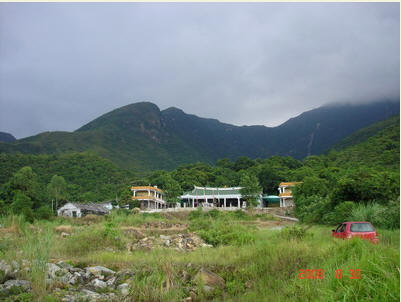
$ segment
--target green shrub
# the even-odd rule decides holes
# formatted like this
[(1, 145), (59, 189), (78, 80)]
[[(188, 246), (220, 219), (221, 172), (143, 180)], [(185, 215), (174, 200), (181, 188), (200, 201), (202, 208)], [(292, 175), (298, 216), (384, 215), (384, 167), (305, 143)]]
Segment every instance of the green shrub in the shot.
[(203, 211), (202, 207), (197, 207), (196, 211), (191, 211), (189, 215), (188, 216), (189, 219), (191, 220), (199, 218), (203, 215)]
[(207, 215), (210, 216), (212, 218), (216, 218), (222, 215), (222, 212), (218, 211), (220, 210), (214, 209), (209, 211), (208, 210)]
[(54, 217), (53, 212), (51, 208), (47, 206), (42, 206), (37, 210), (36, 210), (35, 214), (35, 218), (38, 219), (44, 219), (48, 220)]
[(398, 199), (390, 201), (384, 213), (385, 223), (384, 227), (391, 229), (395, 229), (400, 228), (400, 200), (398, 197)]
[(227, 219), (216, 220), (210, 219), (198, 219), (191, 222), (189, 230), (196, 232), (199, 236), (209, 244), (212, 244), (213, 246), (222, 245), (227, 245), (229, 244), (239, 246), (246, 244), (251, 243), (255, 241), (255, 236), (251, 227), (238, 224), (231, 221)]
[(355, 203), (351, 201), (345, 201), (336, 206), (333, 211), (325, 215), (323, 221), (330, 224), (335, 224), (350, 220), (351, 215), (352, 211), (355, 206)]
[(307, 235), (306, 228), (299, 226), (293, 225), (295, 226), (284, 227), (286, 228), (282, 229), (280, 234), (281, 236), (282, 237), (288, 240), (294, 239), (296, 240), (300, 240), (302, 239)]
[(374, 226), (381, 226), (386, 227), (386, 207), (383, 206), (376, 203), (371, 203), (367, 204), (359, 204), (353, 208), (350, 217), (351, 220), (356, 221), (367, 221), (371, 222)]

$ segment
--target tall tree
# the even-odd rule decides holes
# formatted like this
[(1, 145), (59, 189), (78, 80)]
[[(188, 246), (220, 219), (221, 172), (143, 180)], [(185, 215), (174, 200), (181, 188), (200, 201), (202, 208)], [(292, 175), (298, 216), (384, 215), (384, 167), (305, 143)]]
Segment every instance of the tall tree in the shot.
[(257, 205), (262, 189), (259, 183), (258, 179), (255, 175), (244, 172), (241, 176), (240, 185), (243, 188), (239, 191), (243, 197), (247, 202), (248, 207), (252, 207)]
[(54, 175), (51, 179), (51, 180), (47, 187), (47, 191), (51, 200), (55, 202), (55, 209), (57, 209), (58, 205), (61, 200), (65, 200), (67, 193), (67, 184), (65, 180), (62, 176)]
[(159, 171), (159, 173), (155, 174), (153, 178), (152, 179), (152, 184), (157, 185), (163, 189), (165, 198), (168, 203), (174, 203), (179, 202), (179, 200), (178, 196), (182, 193), (182, 189), (179, 183), (167, 172), (163, 171)]
[[(40, 202), (42, 198), (40, 185), (38, 180), (38, 176), (33, 171), (31, 167), (25, 166), (19, 170), (12, 176), (10, 180), (10, 184), (9, 188), (13, 191), (19, 191), (31, 199), (35, 203), (33, 204)], [(40, 206), (37, 203), (36, 206)]]

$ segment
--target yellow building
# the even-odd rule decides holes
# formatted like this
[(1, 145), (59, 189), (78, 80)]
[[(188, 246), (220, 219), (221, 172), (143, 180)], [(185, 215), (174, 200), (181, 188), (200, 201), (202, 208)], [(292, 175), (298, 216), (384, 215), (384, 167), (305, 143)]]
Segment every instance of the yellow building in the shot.
[(133, 193), (132, 200), (140, 200), (140, 207), (142, 210), (147, 209), (160, 209), (168, 207), (164, 199), (164, 195), (163, 191), (155, 186), (131, 186), (131, 190)]
[(289, 207), (294, 206), (293, 198), (292, 193), (292, 188), (297, 185), (303, 183), (301, 182), (283, 182), (279, 184), (279, 189), (278, 187), (279, 192), (280, 202), (280, 207)]

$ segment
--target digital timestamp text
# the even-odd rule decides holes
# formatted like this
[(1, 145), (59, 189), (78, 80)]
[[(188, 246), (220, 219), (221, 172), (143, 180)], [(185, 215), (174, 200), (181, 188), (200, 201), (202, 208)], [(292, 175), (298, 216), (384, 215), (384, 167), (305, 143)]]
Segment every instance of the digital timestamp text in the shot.
[[(325, 271), (322, 269), (300, 269), (298, 275), (298, 279), (324, 279), (325, 277)], [(361, 279), (362, 274), (360, 269), (351, 269), (347, 270), (337, 269), (335, 272), (335, 277), (338, 279), (346, 278), (353, 279)]]

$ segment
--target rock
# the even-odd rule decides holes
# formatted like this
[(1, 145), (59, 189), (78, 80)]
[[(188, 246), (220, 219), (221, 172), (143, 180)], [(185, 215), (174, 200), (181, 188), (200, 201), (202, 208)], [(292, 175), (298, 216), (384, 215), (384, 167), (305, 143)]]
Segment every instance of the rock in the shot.
[(65, 295), (61, 300), (61, 302), (75, 302), (77, 301), (74, 296), (70, 295)]
[(79, 297), (85, 300), (86, 299), (90, 301), (97, 301), (101, 299), (102, 297), (103, 296), (95, 292), (85, 289), (83, 289), (80, 294)]
[(72, 273), (78, 273), (82, 274), (86, 272), (82, 269), (74, 267), (73, 267), (68, 270)]
[(165, 247), (170, 248), (181, 251), (191, 251), (196, 249), (200, 247), (213, 247), (210, 245), (205, 244), (201, 238), (197, 235), (193, 233), (189, 233), (187, 234), (177, 234), (169, 236), (163, 235), (159, 235), (159, 238), (156, 239), (152, 236), (143, 238), (132, 243), (127, 243), (127, 250), (132, 251), (138, 249), (153, 250), (151, 249)]
[(55, 264), (51, 263), (47, 263), (47, 273), (50, 279), (51, 278), (56, 278), (59, 271), (61, 271), (61, 268)]
[(225, 280), (221, 277), (214, 273), (204, 268), (201, 268), (201, 269), (197, 274), (194, 279), (197, 283), (201, 283), (204, 285), (212, 287), (224, 287), (225, 285)]
[(114, 287), (114, 285), (117, 279), (116, 277), (114, 277), (110, 278), (110, 279), (106, 281), (107, 286), (110, 287)]
[(22, 292), (30, 291), (31, 289), (31, 284), (29, 281), (23, 280), (8, 280), (2, 285), (1, 286), (3, 291), (7, 293), (12, 290), (16, 289), (19, 291), (24, 291)]
[(68, 270), (75, 268), (71, 265), (63, 261), (60, 261), (56, 263), (59, 267), (64, 268)]
[(82, 277), (80, 273), (75, 272), (68, 281), (67, 283), (73, 285), (77, 284), (78, 282), (79, 284), (81, 280), (82, 282)]
[(95, 279), (91, 281), (91, 285), (92, 285), (96, 288), (103, 288), (107, 287), (107, 283), (98, 279)]
[(115, 273), (114, 271), (105, 267), (101, 266), (96, 266), (92, 267), (88, 267), (87, 266), (86, 271), (92, 274), (96, 277), (105, 276), (114, 275)]
[(7, 261), (1, 260), (0, 263), (0, 283), (3, 283), (10, 275), (12, 271), (12, 269), (11, 265), (6, 262)]
[(129, 285), (128, 283), (124, 283), (120, 285), (117, 288), (118, 291), (124, 296), (128, 295), (129, 293)]
[(134, 276), (134, 272), (130, 271), (132, 270), (125, 269), (121, 271), (120, 271), (117, 273), (116, 274), (117, 280), (116, 278), (115, 284), (118, 284), (125, 283), (126, 280)]
[(62, 274), (64, 274), (60, 276), (55, 279), (55, 280), (65, 284), (75, 284), (76, 280), (76, 278), (74, 278), (74, 275), (70, 273), (66, 270), (63, 269)]

